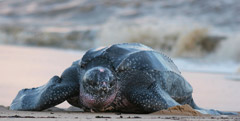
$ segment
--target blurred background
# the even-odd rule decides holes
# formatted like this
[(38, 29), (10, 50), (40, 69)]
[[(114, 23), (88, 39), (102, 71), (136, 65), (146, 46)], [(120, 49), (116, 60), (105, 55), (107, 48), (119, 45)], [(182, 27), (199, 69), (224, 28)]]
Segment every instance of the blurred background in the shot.
[[(135, 42), (139, 42), (148, 45), (155, 49), (160, 50), (175, 58), (187, 58), (187, 60), (197, 59), (209, 63), (215, 64), (209, 67), (194, 68), (194, 64), (183, 68), (187, 70), (192, 69), (199, 71), (205, 70), (210, 71), (218, 71), (232, 73), (240, 70), (238, 66), (235, 62), (240, 62), (240, 31), (240, 18), (239, 14), (240, 8), (240, 0), (176, 0), (178, 1), (157, 0), (69, 0), (0, 0), (0, 43), (5, 44), (29, 46), (38, 46), (79, 50), (86, 50), (93, 47), (114, 44), (112, 43)], [(186, 66), (184, 62), (176, 60), (180, 64)], [(224, 61), (224, 65), (220, 64)]]
[[(240, 79), (240, 15), (240, 0), (0, 0), (0, 44), (4, 46), (15, 45), (22, 47), (34, 47), (52, 48), (75, 53), (84, 52), (88, 49), (94, 47), (104, 46), (116, 43), (141, 43), (163, 52), (172, 57), (174, 61), (181, 71), (188, 72), (202, 72), (224, 74), (223, 78), (236, 81)], [(7, 56), (9, 50), (4, 52)]]

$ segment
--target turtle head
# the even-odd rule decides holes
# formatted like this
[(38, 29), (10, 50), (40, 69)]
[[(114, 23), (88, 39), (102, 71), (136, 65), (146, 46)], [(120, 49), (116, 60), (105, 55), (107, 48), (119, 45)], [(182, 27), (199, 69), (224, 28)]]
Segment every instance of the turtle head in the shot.
[(109, 104), (113, 101), (116, 95), (117, 89), (117, 82), (114, 75), (111, 70), (105, 67), (97, 66), (99, 67), (94, 67), (86, 71), (83, 77), (82, 84), (82, 86), (83, 90), (80, 90), (80, 95), (81, 93), (84, 98), (83, 97), (83, 102), (88, 103), (85, 105), (91, 105), (88, 107), (98, 107), (96, 108), (104, 107)]
[(86, 72), (83, 77), (83, 86), (86, 92), (96, 94), (99, 96), (105, 96), (109, 94), (112, 90), (116, 82), (114, 78), (114, 76), (111, 71), (107, 68), (101, 67), (96, 67), (92, 68), (87, 71)]

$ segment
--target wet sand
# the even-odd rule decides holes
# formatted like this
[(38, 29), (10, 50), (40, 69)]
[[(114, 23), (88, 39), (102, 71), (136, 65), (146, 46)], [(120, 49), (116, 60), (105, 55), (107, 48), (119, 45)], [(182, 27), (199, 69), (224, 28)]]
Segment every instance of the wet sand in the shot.
[[(60, 75), (66, 68), (70, 66), (72, 62), (82, 57), (84, 52), (78, 51), (68, 51), (64, 50), (43, 48), (25, 47), (14, 46), (0, 45), (0, 71), (1, 75), (0, 86), (0, 105), (9, 106), (12, 100), (16, 95), (19, 90), (23, 88), (27, 88), (36, 87), (45, 84), (52, 76), (56, 75)], [(240, 81), (227, 80), (224, 74), (214, 74), (190, 72), (182, 72), (183, 75), (188, 81), (192, 86), (194, 90), (193, 96), (196, 103), (201, 107), (205, 108), (209, 108), (226, 111), (233, 111), (240, 112), (240, 107), (239, 103), (240, 101), (239, 90)], [(197, 120), (212, 119), (212, 116), (194, 117), (190, 116), (158, 115), (140, 115), (130, 114), (118, 115), (114, 113), (93, 113), (71, 112), (67, 111), (61, 112), (28, 112), (10, 111), (3, 107), (0, 107), (0, 120), (13, 120), (16, 118), (20, 118), (26, 120), (32, 120), (33, 118), (37, 120), (42, 120), (46, 118), (50, 120), (67, 120), (65, 119), (80, 120), (78, 119), (84, 120), (93, 119), (102, 120), (109, 119), (107, 120), (128, 119), (132, 118), (135, 120), (151, 119), (154, 120), (186, 120)], [(239, 117), (234, 117), (218, 116), (213, 118), (216, 119), (233, 119), (240, 120)], [(57, 107), (66, 108), (71, 106), (65, 102)]]

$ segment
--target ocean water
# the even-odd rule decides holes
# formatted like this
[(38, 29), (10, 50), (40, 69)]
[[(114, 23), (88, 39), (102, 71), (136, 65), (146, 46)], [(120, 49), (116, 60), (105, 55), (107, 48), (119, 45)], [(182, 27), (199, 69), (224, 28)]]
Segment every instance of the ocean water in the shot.
[(240, 0), (181, 0), (177, 1), (151, 0), (100, 0), (81, 0), (77, 1), (73, 0), (50, 0), (22, 0), (18, 1), (12, 0), (4, 0), (0, 2), (0, 44), (7, 44), (29, 46), (38, 46), (79, 50), (86, 50), (93, 47), (104, 46), (116, 43), (141, 43), (163, 52), (172, 57), (180, 69), (186, 71), (195, 71), (221, 73), (232, 73), (230, 74), (240, 73), (240, 48), (238, 47), (240, 44), (240, 18), (239, 16)]
[(197, 72), (214, 73), (231, 74), (238, 73), (239, 70), (238, 69), (239, 63), (231, 61), (223, 61), (209, 62), (196, 60), (182, 59), (176, 58), (178, 59), (173, 59), (174, 63), (177, 65), (180, 70), (184, 71)]

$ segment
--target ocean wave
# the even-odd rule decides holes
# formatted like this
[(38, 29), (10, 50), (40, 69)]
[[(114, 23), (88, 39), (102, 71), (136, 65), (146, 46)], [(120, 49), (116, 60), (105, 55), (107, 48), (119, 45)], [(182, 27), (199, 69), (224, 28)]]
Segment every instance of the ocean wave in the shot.
[(208, 57), (207, 59), (215, 59), (234, 60), (239, 61), (240, 57), (239, 56), (240, 51), (238, 47), (240, 40), (239, 42), (240, 37), (237, 36), (237, 33), (233, 34), (230, 34), (222, 32), (215, 32), (214, 28), (211, 28), (205, 25), (193, 24), (195, 23), (187, 24), (182, 24), (178, 23), (172, 24), (174, 22), (162, 22), (153, 24), (149, 22), (139, 24), (135, 23), (129, 24), (130, 23), (112, 22), (107, 23), (109, 24), (104, 25), (98, 35), (97, 40), (95, 43), (95, 46), (104, 45), (108, 45), (116, 43), (142, 43), (147, 45), (155, 49), (162, 51), (173, 57), (201, 58)]
[(172, 25), (172, 22), (166, 22), (154, 23), (154, 24), (147, 22), (139, 24), (139, 23), (133, 21), (127, 22), (112, 21), (99, 27), (96, 29), (76, 30), (72, 30), (70, 27), (68, 32), (54, 31), (28, 30), (21, 26), (13, 25), (8, 25), (0, 27), (0, 43), (7, 44), (29, 45), (36, 46), (43, 46), (63, 48), (79, 49), (84, 50), (94, 47), (101, 46), (105, 46), (117, 43), (141, 43), (149, 46), (157, 50), (162, 51), (172, 57), (199, 58), (203, 58), (206, 57), (214, 59), (233, 60), (240, 61), (240, 49), (238, 46), (240, 43), (238, 34), (229, 34), (225, 33), (217, 34), (210, 28), (204, 25), (194, 25), (193, 23), (189, 25), (185, 24), (176, 24)]
[(172, 57), (197, 58), (202, 58), (206, 60), (227, 60), (240, 61), (240, 50), (238, 46), (240, 43), (240, 32), (238, 12), (239, 4), (239, 0), (223, 0), (213, 1), (205, 0), (197, 1), (181, 0), (179, 1), (137, 0), (128, 1), (124, 0), (105, 0), (101, 1), (95, 0), (84, 0), (80, 1), (68, 0), (52, 0), (51, 2), (47, 0), (30, 0), (20, 1), (9, 0), (7, 1), (1, 1), (0, 8), (0, 44), (6, 44), (39, 46), (43, 46), (59, 48), (66, 48), (86, 50), (93, 47), (109, 45), (115, 43), (140, 43), (148, 45), (157, 50), (162, 51)]

